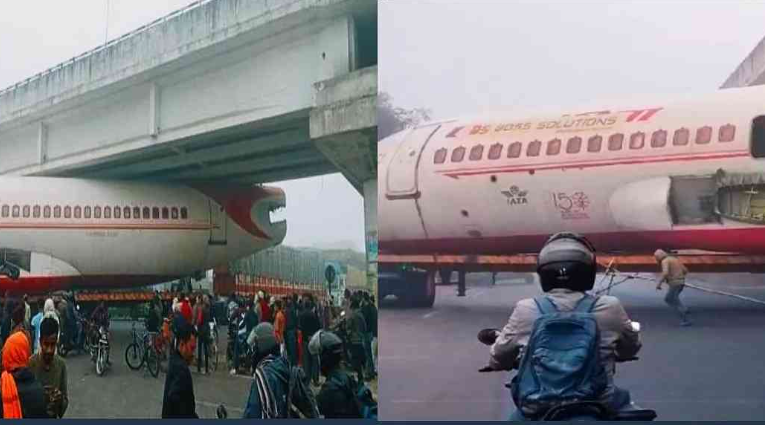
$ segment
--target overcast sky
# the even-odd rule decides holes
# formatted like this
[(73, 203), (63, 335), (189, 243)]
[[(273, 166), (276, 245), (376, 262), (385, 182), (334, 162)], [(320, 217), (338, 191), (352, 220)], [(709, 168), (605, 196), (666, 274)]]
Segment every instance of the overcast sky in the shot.
[[(104, 43), (107, 32), (107, 0), (73, 0), (67, 1), (45, 0), (0, 0), (0, 89), (4, 88)], [(364, 250), (364, 222), (363, 199), (339, 173), (327, 176), (274, 184), (283, 188), (287, 195), (287, 209), (288, 233), (284, 243), (293, 246), (334, 245), (348, 241), (358, 250)], [(109, 0), (108, 37), (112, 39), (194, 2), (187, 0)]]
[(721, 1), (621, 1), (617, 2), (442, 0), (437, 1), (385, 0), (380, 3), (379, 60), (380, 89), (392, 95), (397, 106), (431, 108), (434, 118), (447, 118), (494, 109), (562, 107), (623, 98), (645, 98), (647, 93), (665, 96), (674, 93), (707, 92), (716, 90), (765, 35), (765, 2)]

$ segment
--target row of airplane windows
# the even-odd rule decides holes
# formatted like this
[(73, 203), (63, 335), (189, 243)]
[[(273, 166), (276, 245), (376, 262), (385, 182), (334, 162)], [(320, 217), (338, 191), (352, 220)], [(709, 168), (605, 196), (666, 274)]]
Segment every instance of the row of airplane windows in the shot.
[(12, 217), (17, 218), (21, 217), (28, 218), (68, 218), (122, 219), (131, 219), (145, 219), (184, 220), (188, 219), (188, 207), (152, 207), (142, 207), (98, 206), (57, 206), (23, 205), (2, 205), (0, 215), (4, 218)]
[[(681, 128), (674, 131), (672, 139), (672, 146), (687, 146), (690, 142), (690, 130), (686, 128)], [(713, 130), (709, 125), (696, 129), (695, 144), (700, 145), (710, 144), (712, 140)], [(668, 142), (668, 133), (665, 129), (652, 132), (649, 145), (653, 148), (661, 148), (666, 146)], [(735, 139), (736, 126), (730, 124), (719, 127), (718, 136), (718, 142), (724, 143), (731, 142)], [(609, 136), (607, 142), (607, 150), (612, 151), (621, 151), (624, 147), (625, 135), (621, 133), (616, 133)], [(629, 136), (629, 150), (643, 149), (646, 145), (646, 133), (637, 131)], [(567, 140), (565, 152), (569, 154), (579, 153), (582, 149), (583, 141), (582, 137), (574, 136)], [(586, 151), (592, 153), (596, 153), (601, 151), (603, 144), (603, 137), (598, 134), (587, 139)], [(547, 142), (545, 153), (549, 156), (558, 155), (561, 151), (563, 142), (558, 137)], [(538, 157), (542, 150), (542, 142), (537, 139), (526, 144), (526, 157)], [(507, 146), (506, 158), (519, 158), (522, 153), (522, 142), (513, 142)], [(496, 143), (489, 146), (487, 159), (496, 160), (501, 158), (504, 145)], [(469, 161), (478, 161), (483, 159), (484, 145), (476, 145), (471, 148), (468, 157)], [(450, 162), (461, 162), (465, 158), (466, 147), (460, 146), (452, 150)], [(446, 162), (448, 152), (447, 148), (439, 148), (434, 155), (434, 164), (440, 164)]]

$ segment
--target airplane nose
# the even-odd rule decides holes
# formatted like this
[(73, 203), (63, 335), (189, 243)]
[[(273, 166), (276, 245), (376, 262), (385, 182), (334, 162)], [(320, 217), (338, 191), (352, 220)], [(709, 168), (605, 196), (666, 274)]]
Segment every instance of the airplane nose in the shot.
[(285, 194), (280, 188), (259, 186), (253, 187), (244, 186), (234, 187), (230, 186), (224, 187), (211, 187), (196, 187), (203, 193), (211, 198), (223, 207), (226, 213), (233, 222), (255, 238), (270, 240), (277, 243), (282, 241), (286, 233), (286, 221), (274, 222), (270, 221), (270, 215), (284, 207), (285, 203)]

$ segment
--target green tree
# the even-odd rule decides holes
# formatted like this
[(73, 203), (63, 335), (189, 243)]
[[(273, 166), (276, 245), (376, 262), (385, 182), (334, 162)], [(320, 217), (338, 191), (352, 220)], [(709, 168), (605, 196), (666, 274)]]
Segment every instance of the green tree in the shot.
[(431, 112), (429, 109), (422, 108), (406, 109), (394, 106), (392, 96), (384, 92), (378, 93), (378, 108), (377, 112), (378, 122), (378, 141), (406, 128), (410, 128), (419, 125), (420, 123), (429, 121)]

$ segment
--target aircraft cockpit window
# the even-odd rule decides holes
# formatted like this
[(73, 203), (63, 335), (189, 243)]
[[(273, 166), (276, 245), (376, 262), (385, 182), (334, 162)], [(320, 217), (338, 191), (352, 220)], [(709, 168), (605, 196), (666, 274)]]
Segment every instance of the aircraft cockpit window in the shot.
[(11, 208), (7, 205), (3, 205), (2, 208), (2, 217), (6, 218), (9, 217), (10, 209)]
[(593, 136), (588, 139), (588, 152), (595, 153), (600, 152), (602, 147), (602, 137), (598, 135), (594, 136)]
[(731, 124), (727, 124), (720, 127), (719, 132), (719, 142), (730, 142), (734, 140), (736, 127)]
[(756, 158), (760, 158), (765, 157), (765, 116), (759, 116), (754, 119), (752, 124), (751, 147), (752, 156)]
[(33, 218), (40, 218), (41, 214), (41, 208), (39, 205), (35, 205), (33, 208)]
[(149, 219), (151, 218), (150, 209), (149, 207), (143, 207), (143, 219)]
[(491, 160), (496, 160), (500, 158), (502, 153), (503, 147), (503, 145), (499, 143), (494, 143), (496, 144), (491, 145), (488, 155), (488, 159)]
[(51, 216), (51, 207), (47, 205), (43, 207), (43, 217), (46, 218), (50, 218)]
[(546, 151), (546, 155), (558, 155), (561, 149), (561, 143), (562, 143), (560, 139), (556, 138), (549, 141), (548, 140)]
[(30, 216), (30, 210), (31, 210), (29, 205), (25, 205), (22, 210), (23, 212), (23, 217), (25, 218), (29, 218)]
[(477, 145), (473, 147), (472, 147), (470, 151), (469, 160), (473, 161), (477, 161), (482, 159), (483, 149), (484, 149), (483, 145)]
[(103, 215), (104, 219), (110, 219), (111, 217), (111, 212), (112, 210), (110, 206), (106, 206), (103, 210)]
[(521, 142), (515, 142), (511, 144), (510, 144), (508, 148), (507, 158), (518, 158), (520, 155), (522, 150), (522, 146)]
[(582, 141), (581, 137), (573, 137), (568, 140), (566, 149), (566, 153), (571, 154), (579, 153), (581, 149)]
[(653, 132), (651, 140), (651, 147), (656, 148), (665, 147), (667, 140), (667, 132), (664, 130), (658, 130)]
[(162, 219), (166, 220), (169, 219), (169, 210), (167, 207), (163, 207), (162, 210)]
[(74, 218), (78, 219), (81, 218), (82, 214), (82, 210), (80, 206), (75, 206), (74, 209)]
[(13, 208), (12, 212), (12, 216), (17, 219), (20, 215), (20, 206), (18, 205), (14, 205)]
[(636, 132), (638, 133), (633, 133), (630, 137), (630, 149), (642, 149), (644, 146), (645, 138), (645, 134), (642, 132)]
[(181, 215), (181, 219), (185, 220), (188, 219), (188, 211), (186, 207), (182, 207), (180, 211)]
[(113, 215), (115, 219), (120, 219), (122, 210), (121, 207), (115, 205), (113, 209), (114, 213)]
[(673, 141), (673, 145), (678, 146), (683, 146), (688, 145), (689, 141), (689, 130), (686, 128), (682, 128), (674, 131)]
[(91, 218), (91, 207), (89, 206), (85, 206), (84, 209), (84, 215), (83, 213), (84, 218), (88, 219)]
[(437, 150), (436, 151), (434, 155), (434, 164), (442, 164), (445, 162), (447, 155), (447, 149), (445, 148), (441, 148)]
[(72, 212), (72, 210), (70, 206), (65, 206), (64, 209), (64, 218), (68, 219), (71, 218)]
[(54, 207), (53, 212), (54, 218), (61, 218), (61, 206), (58, 206), (58, 205)]
[(527, 148), (526, 156), (530, 157), (534, 157), (539, 156), (541, 148), (541, 141), (537, 140), (533, 140), (535, 141), (530, 142)]
[(608, 142), (608, 151), (617, 151), (622, 149), (623, 147), (624, 135), (620, 133), (617, 133), (610, 136)]
[(95, 208), (94, 206), (94, 218), (96, 219), (100, 219), (101, 217), (101, 213), (102, 211), (100, 206), (96, 206)]
[(172, 217), (174, 220), (179, 218), (178, 208), (176, 207), (172, 207), (171, 211)]
[(705, 126), (698, 129), (697, 128), (695, 144), (706, 144), (710, 143), (712, 136), (712, 128), (708, 126)]
[(451, 162), (460, 162), (464, 159), (465, 153), (465, 148), (463, 147), (458, 147), (452, 151), (451, 160)]

